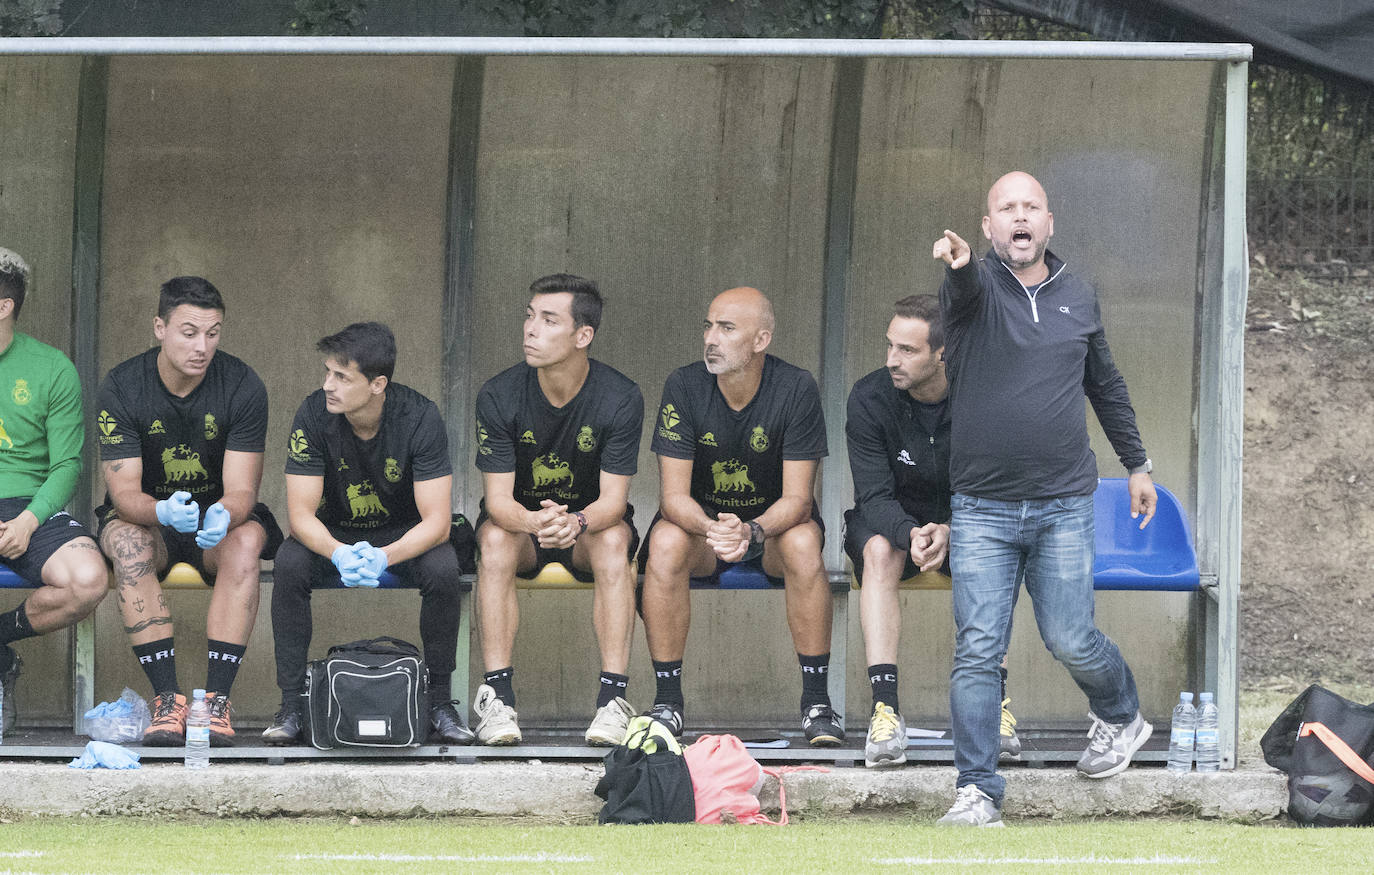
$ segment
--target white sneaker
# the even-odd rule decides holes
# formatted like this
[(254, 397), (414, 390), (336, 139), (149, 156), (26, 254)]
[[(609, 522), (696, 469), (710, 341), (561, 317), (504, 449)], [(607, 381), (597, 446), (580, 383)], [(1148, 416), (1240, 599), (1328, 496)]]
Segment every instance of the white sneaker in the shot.
[(484, 684), (479, 687), (473, 706), (478, 722), (475, 730), (478, 742), (485, 745), (499, 746), (519, 744), (522, 740), (522, 735), (517, 723), (517, 712), (497, 697), (491, 685)]
[(1138, 711), (1130, 722), (1122, 724), (1106, 723), (1090, 711), (1089, 715), (1093, 722), (1088, 734), (1091, 741), (1077, 764), (1078, 771), (1088, 778), (1103, 778), (1118, 774), (1128, 767), (1132, 757), (1151, 735), (1153, 728)]
[(629, 722), (636, 714), (630, 704), (622, 697), (616, 697), (609, 703), (599, 708), (585, 734), (585, 741), (591, 746), (616, 746), (621, 744), (625, 738)]
[(953, 805), (945, 815), (937, 821), (936, 826), (1004, 827), (1000, 810), (990, 797), (973, 784), (960, 786), (956, 792), (956, 799)]
[(898, 767), (906, 762), (907, 733), (904, 719), (885, 703), (879, 702), (875, 704), (865, 745), (865, 767), (870, 768)]

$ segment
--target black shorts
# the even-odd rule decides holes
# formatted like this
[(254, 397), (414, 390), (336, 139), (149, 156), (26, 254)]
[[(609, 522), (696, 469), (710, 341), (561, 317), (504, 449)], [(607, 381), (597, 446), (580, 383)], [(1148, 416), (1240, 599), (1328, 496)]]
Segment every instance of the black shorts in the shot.
[[(0, 559), (0, 563), (7, 567), (26, 581), (36, 586), (42, 584), (42, 569), (49, 559), (65, 544), (80, 537), (91, 537), (90, 531), (63, 509), (39, 523), (31, 538), (26, 553), (14, 559)], [(0, 498), (0, 520), (12, 520), (28, 507), (32, 498)]]
[[(741, 567), (755, 570), (764, 576), (770, 585), (781, 587), (785, 584), (783, 579), (766, 574), (763, 568), (763, 552), (760, 548), (755, 555), (746, 554), (746, 558), (734, 563), (730, 563), (717, 559), (714, 570), (705, 577), (692, 577), (693, 583), (702, 582), (709, 587), (719, 585), (720, 574), (732, 567)], [(638, 570), (642, 576), (646, 570), (653, 528), (662, 518), (661, 511), (656, 513), (646, 534), (643, 545), (638, 554)], [(822, 548), (824, 544), (825, 532), (825, 525), (820, 515), (818, 505), (813, 501), (811, 512), (811, 521), (815, 522), (820, 530)]]
[[(167, 550), (167, 569), (180, 562), (191, 565), (197, 570), (208, 585), (213, 585), (215, 577), (204, 568), (203, 549), (196, 545), (196, 532), (181, 533), (170, 527), (162, 526), (159, 530)], [(274, 558), (284, 539), (283, 533), (269, 508), (264, 503), (257, 503), (247, 519), (260, 523), (266, 534), (266, 541), (259, 559), (270, 560)], [(106, 527), (119, 517), (116, 508), (110, 503), (99, 506), (94, 512), (97, 526), (97, 540), (102, 537)]]
[[(594, 582), (594, 573), (589, 569), (581, 569), (574, 566), (572, 559), (572, 547), (557, 549), (544, 548), (539, 545), (537, 535), (529, 534), (530, 538), (535, 550), (536, 559), (533, 568), (517, 570), (517, 576), (527, 578), (532, 577), (549, 564), (556, 562), (564, 566), (577, 581), (590, 584)], [(627, 553), (627, 561), (633, 561), (641, 541), (634, 522), (634, 506), (627, 502), (622, 519), (629, 527), (631, 535)], [(484, 499), (479, 508), (479, 515), (475, 527), (478, 531), (490, 519), (485, 509)]]
[[(845, 512), (844, 519), (845, 526), (844, 549), (853, 565), (855, 578), (862, 587), (863, 565), (863, 550), (865, 545), (873, 536), (882, 534), (873, 531), (855, 508)], [(904, 566), (901, 578), (903, 580), (916, 576), (920, 571), (913, 561), (908, 549), (905, 553)], [(948, 551), (939, 572), (947, 576), (950, 574)]]

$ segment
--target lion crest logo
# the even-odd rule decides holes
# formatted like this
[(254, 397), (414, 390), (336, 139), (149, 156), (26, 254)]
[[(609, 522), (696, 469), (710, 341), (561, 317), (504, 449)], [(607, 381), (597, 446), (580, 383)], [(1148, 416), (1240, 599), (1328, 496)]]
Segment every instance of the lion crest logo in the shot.
[(577, 446), (580, 451), (585, 452), (592, 452), (596, 447), (596, 440), (592, 430), (589, 426), (583, 425), (577, 435)]
[(389, 517), (389, 512), (382, 504), (369, 479), (357, 484), (351, 484), (347, 487), (346, 492), (353, 520), (379, 513)]
[(27, 405), (31, 399), (31, 395), (26, 379), (17, 379), (12, 392), (12, 397), (16, 404), (21, 405)]
[(182, 445), (164, 449), (161, 456), (162, 463), (164, 468), (165, 482), (170, 483), (180, 483), (200, 479), (208, 479), (208, 472), (201, 463), (199, 453), (190, 451), (189, 447)]
[(562, 460), (554, 453), (549, 453), (543, 456), (536, 457), (532, 464), (532, 474), (535, 487), (545, 487), (566, 480), (567, 489), (572, 489), (574, 482), (574, 477), (567, 462)]
[(735, 459), (723, 461), (718, 461), (712, 464), (711, 469), (713, 480), (713, 491), (717, 493), (728, 492), (755, 492), (756, 488), (748, 476), (748, 466)]
[(401, 469), (396, 459), (389, 457), (385, 459), (384, 468), (384, 475), (389, 482), (396, 483), (401, 479), (402, 473)]
[(5, 430), (3, 426), (3, 419), (0, 419), (0, 449), (11, 449), (14, 447), (14, 443)]
[(536, 444), (536, 439), (532, 431), (533, 430), (527, 430), (520, 436), (520, 443), (525, 444), (532, 445)]
[(750, 442), (750, 447), (756, 452), (762, 453), (767, 450), (769, 443), (768, 438), (762, 426), (755, 426), (751, 433)]
[(204, 436), (207, 441), (213, 441), (219, 436), (219, 428), (213, 413), (206, 413), (204, 423)]

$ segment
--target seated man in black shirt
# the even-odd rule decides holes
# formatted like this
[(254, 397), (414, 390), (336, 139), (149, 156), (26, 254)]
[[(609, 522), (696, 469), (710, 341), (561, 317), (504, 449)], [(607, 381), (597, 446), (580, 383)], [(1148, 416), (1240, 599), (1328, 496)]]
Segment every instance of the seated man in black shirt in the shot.
[[(950, 508), (949, 458), (951, 426), (948, 405), (948, 386), (941, 357), (944, 345), (938, 298), (931, 296), (909, 296), (897, 302), (887, 332), (886, 366), (861, 378), (852, 389), (847, 405), (846, 436), (857, 505), (845, 514), (845, 547), (861, 584), (860, 611), (871, 684), (873, 709), (864, 753), (867, 767), (894, 766), (906, 762), (906, 727), (899, 708), (897, 655), (900, 630), (899, 583), (923, 570), (949, 573), (948, 552)], [(1019, 755), (1020, 743), (1005, 692), (1005, 667), (1003, 671), (1002, 750), (1009, 755)]]
[(159, 345), (113, 368), (99, 387), (96, 424), (107, 497), (96, 513), (100, 545), (114, 567), (120, 612), (135, 653), (154, 690), (152, 723), (142, 739), (147, 745), (183, 745), (188, 704), (177, 683), (172, 620), (157, 576), (177, 561), (189, 563), (214, 587), (206, 622), (209, 664), (205, 686), (211, 711), (211, 744), (233, 744), (228, 697), (258, 613), (260, 558), (272, 558), (282, 532), (267, 507), (257, 501), (268, 417), (268, 401), (264, 384), (250, 367), (229, 353), (217, 352), (225, 310), (220, 294), (206, 279), (177, 276), (162, 286), (154, 329)]
[(821, 554), (823, 530), (812, 494), (818, 460), (827, 455), (826, 433), (818, 388), (810, 373), (765, 353), (775, 328), (771, 302), (756, 288), (735, 288), (722, 293), (711, 304), (704, 325), (704, 360), (675, 370), (666, 382), (652, 446), (660, 461), (661, 506), (639, 556), (645, 572), (642, 611), (657, 682), (655, 702), (649, 713), (680, 736), (683, 725), (682, 662), (689, 625), (689, 576), (718, 575), (728, 563), (751, 562), (785, 585), (787, 619), (802, 671), (801, 713), (804, 733), (811, 744), (830, 746), (841, 744), (844, 731), (830, 704), (827, 687), (832, 615), (827, 576)]
[(418, 585), (421, 594), (420, 633), (429, 679), (429, 707), (432, 735), (445, 744), (469, 744), (473, 737), (452, 702), (451, 684), (455, 663), (460, 604), (458, 557), (450, 541), (452, 476), (445, 428), (435, 403), (414, 390), (391, 380), (396, 358), (395, 338), (387, 325), (359, 322), (319, 341), (316, 348), (326, 357), (323, 388), (312, 393), (298, 408), (289, 438), (286, 468), (286, 490), (291, 532), (275, 558), (272, 616), (278, 687), (282, 690), (282, 707), (262, 738), (271, 743), (292, 743), (302, 736), (301, 698), (312, 631), (311, 590), (336, 569), (346, 585), (374, 586), (384, 570)]
[(619, 745), (634, 711), (625, 699), (631, 638), (634, 625), (634, 580), (629, 564), (639, 541), (626, 495), (636, 469), (644, 404), (638, 386), (617, 371), (588, 357), (588, 349), (600, 324), (602, 300), (594, 281), (559, 273), (534, 281), (523, 330), (524, 361), (495, 376), (482, 387), (477, 400), (477, 467), (482, 471), (485, 497), (477, 534), (480, 547), (479, 589), (481, 641), (486, 672), (475, 703), (477, 739), (485, 744), (513, 744), (522, 740), (514, 708), (512, 652), (518, 621), (515, 576), (534, 573), (550, 562), (560, 562), (579, 580), (595, 582), (593, 620), (602, 656), (595, 715), (584, 737), (590, 745)]

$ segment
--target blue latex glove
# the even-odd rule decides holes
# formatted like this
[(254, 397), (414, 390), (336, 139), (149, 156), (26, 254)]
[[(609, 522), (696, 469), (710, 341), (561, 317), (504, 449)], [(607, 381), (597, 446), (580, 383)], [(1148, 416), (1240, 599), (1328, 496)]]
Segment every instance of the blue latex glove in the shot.
[(191, 493), (184, 491), (177, 491), (169, 498), (157, 502), (155, 508), (157, 519), (161, 525), (168, 526), (181, 533), (195, 532), (198, 526), (200, 515), (198, 503), (191, 501)]
[(357, 553), (358, 545), (369, 546), (363, 541), (357, 545), (341, 545), (332, 553), (331, 560), (338, 570), (341, 581), (346, 587), (365, 586), (376, 586), (375, 581), (368, 583), (364, 582), (360, 572), (365, 562)]
[(72, 760), (69, 764), (70, 768), (85, 769), (105, 768), (110, 769), (136, 769), (140, 768), (138, 755), (118, 745), (101, 741), (89, 741), (81, 757)]
[(201, 549), (210, 549), (217, 545), (227, 533), (230, 520), (230, 515), (220, 502), (216, 502), (206, 509), (201, 529), (197, 532), (196, 543)]
[(388, 566), (388, 559), (384, 551), (365, 542), (359, 542), (355, 547), (357, 554), (365, 563), (358, 573), (366, 581), (371, 580), (370, 584), (364, 583), (363, 585), (379, 586), (379, 578)]

